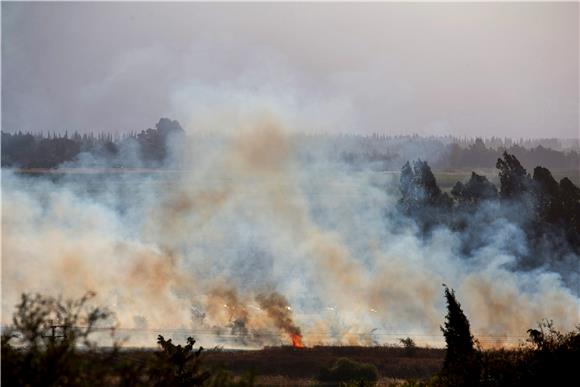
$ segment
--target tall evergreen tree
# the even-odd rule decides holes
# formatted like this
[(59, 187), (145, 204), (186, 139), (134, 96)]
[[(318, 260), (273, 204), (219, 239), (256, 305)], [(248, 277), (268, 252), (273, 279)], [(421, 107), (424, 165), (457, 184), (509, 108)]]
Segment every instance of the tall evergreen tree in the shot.
[(447, 385), (465, 386), (469, 386), (477, 384), (479, 377), (479, 369), (474, 346), (474, 340), (471, 334), (469, 321), (463, 312), (460, 304), (455, 297), (455, 292), (444, 285), (448, 312), (445, 318), (445, 322), (441, 329), (444, 335), (447, 347), (444, 361), (443, 372)]

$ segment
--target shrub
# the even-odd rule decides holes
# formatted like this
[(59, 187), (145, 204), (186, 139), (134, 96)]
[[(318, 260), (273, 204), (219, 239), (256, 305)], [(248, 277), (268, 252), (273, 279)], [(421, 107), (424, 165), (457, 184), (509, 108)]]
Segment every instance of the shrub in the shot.
[(108, 322), (112, 315), (107, 309), (89, 306), (94, 293), (88, 293), (79, 299), (66, 300), (48, 296), (23, 294), (14, 314), (12, 324), (3, 331), (1, 343), (2, 356), (1, 369), (3, 386), (135, 386), (162, 386), (248, 387), (254, 384), (253, 376), (235, 377), (223, 370), (204, 371), (201, 359), (202, 347), (194, 350), (195, 339), (188, 337), (186, 346), (176, 345), (162, 336), (157, 337), (161, 350), (137, 360), (120, 351), (116, 341), (111, 350), (98, 349), (96, 342), (90, 339), (96, 330), (103, 330), (101, 323)]
[[(96, 354), (96, 343), (89, 339), (100, 323), (111, 317), (111, 313), (105, 309), (90, 306), (90, 300), (94, 297), (94, 293), (88, 293), (77, 300), (66, 300), (48, 296), (23, 294), (14, 314), (11, 326), (6, 328), (2, 334), (1, 348), (2, 352), (2, 384), (6, 386), (35, 385), (51, 386), (88, 385), (104, 378), (90, 358)], [(109, 355), (114, 355), (116, 348), (115, 346)], [(106, 358), (107, 354), (101, 353), (100, 358)], [(83, 352), (79, 351), (80, 347), (84, 347)]]
[(339, 385), (342, 383), (355, 383), (360, 386), (374, 386), (378, 380), (378, 371), (375, 365), (367, 363), (363, 363), (347, 358), (339, 358), (331, 367), (322, 369), (319, 377), (319, 381)]
[(196, 386), (201, 386), (210, 376), (208, 372), (200, 370), (201, 366), (200, 356), (204, 347), (200, 347), (196, 351), (192, 350), (196, 340), (190, 337), (187, 338), (187, 344), (184, 346), (173, 344), (171, 339), (165, 340), (163, 336), (159, 335), (157, 341), (162, 350), (156, 353), (156, 357), (150, 369), (151, 384), (155, 386), (173, 386), (177, 387)]
[(415, 353), (417, 347), (416, 344), (412, 338), (408, 337), (404, 338), (400, 338), (399, 341), (401, 343), (407, 354), (411, 355)]
[(563, 334), (553, 328), (552, 321), (542, 321), (537, 329), (528, 330), (529, 337), (527, 345), (511, 350), (502, 349), (498, 350), (483, 351), (481, 355), (481, 374), (480, 385), (487, 386), (568, 385), (577, 378), (577, 369), (580, 359), (580, 327), (575, 331)]

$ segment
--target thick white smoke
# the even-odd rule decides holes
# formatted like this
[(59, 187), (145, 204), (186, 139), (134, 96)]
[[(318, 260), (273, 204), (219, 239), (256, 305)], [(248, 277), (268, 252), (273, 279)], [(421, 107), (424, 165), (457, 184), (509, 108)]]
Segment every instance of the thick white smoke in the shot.
[[(252, 109), (232, 115), (218, 111), (205, 112), (205, 135), (190, 133), (187, 144), (179, 144), (180, 170), (146, 174), (74, 174), (51, 178), (25, 177), (3, 170), (2, 253), (2, 323), (6, 325), (21, 292), (38, 292), (77, 297), (89, 289), (97, 292), (98, 302), (114, 309), (119, 327), (126, 329), (132, 344), (154, 344), (155, 332), (183, 332), (199, 337), (201, 344), (252, 345), (288, 343), (287, 333), (299, 326), (305, 344), (376, 344), (411, 335), (420, 343), (441, 344), (439, 328), (445, 313), (441, 283), (454, 287), (476, 334), (483, 343), (504, 343), (533, 326), (542, 318), (552, 318), (561, 329), (571, 329), (579, 322), (580, 295), (563, 284), (559, 273), (539, 270), (520, 273), (509, 268), (517, 258), (512, 252), (525, 248), (525, 240), (516, 226), (499, 220), (484, 246), (468, 259), (460, 254), (461, 235), (442, 228), (423, 241), (410, 221), (393, 217), (398, 182), (393, 176), (369, 171), (353, 171), (339, 163), (327, 161), (324, 157), (303, 159), (291, 135), (296, 128), (274, 109)], [(281, 294), (275, 313), (266, 309), (263, 300)], [(209, 134), (208, 116), (214, 115), (221, 129)], [(287, 302), (293, 316), (276, 321)]]

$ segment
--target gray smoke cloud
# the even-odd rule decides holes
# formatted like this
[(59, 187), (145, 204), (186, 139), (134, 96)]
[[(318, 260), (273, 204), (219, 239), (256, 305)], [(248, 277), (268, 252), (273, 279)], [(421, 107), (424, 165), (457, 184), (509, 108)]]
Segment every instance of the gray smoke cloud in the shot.
[[(439, 328), (445, 313), (441, 284), (455, 288), (475, 332), (486, 345), (507, 343), (543, 318), (552, 318), (561, 329), (572, 329), (579, 320), (580, 300), (578, 291), (565, 283), (560, 272), (579, 273), (574, 264), (555, 270), (516, 271), (513, 264), (527, 245), (521, 229), (503, 219), (482, 226), (486, 243), (468, 258), (461, 255), (461, 234), (445, 228), (436, 229), (430, 239), (421, 238), (414, 224), (393, 212), (398, 198), (396, 176), (363, 170), (355, 171), (322, 156), (303, 159), (292, 134), (303, 131), (309, 116), (275, 99), (255, 98), (246, 100), (225, 92), (211, 104), (197, 109), (185, 125), (191, 133), (172, 156), (183, 168), (154, 174), (67, 174), (54, 178), (27, 177), (2, 170), (2, 323), (6, 325), (20, 293), (33, 291), (77, 297), (87, 290), (96, 290), (99, 302), (114, 309), (119, 327), (129, 330), (129, 345), (153, 345), (154, 332), (185, 332), (199, 336), (201, 344), (254, 345), (289, 343), (288, 332), (301, 332), (304, 344), (376, 344), (395, 339), (389, 335), (416, 337), (419, 343), (441, 344)], [(283, 300), (273, 313), (267, 300)]]

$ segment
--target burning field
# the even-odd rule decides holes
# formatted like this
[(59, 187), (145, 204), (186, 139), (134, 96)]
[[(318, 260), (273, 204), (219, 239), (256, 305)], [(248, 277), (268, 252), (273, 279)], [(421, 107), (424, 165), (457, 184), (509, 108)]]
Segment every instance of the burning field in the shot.
[(55, 178), (17, 175), (3, 169), (3, 250), (3, 319), (7, 318), (22, 291), (75, 297), (89, 290), (97, 292), (98, 301), (114, 310), (115, 318), (109, 323), (127, 331), (128, 345), (150, 345), (151, 332), (204, 332), (200, 342), (205, 346), (254, 347), (284, 344), (300, 347), (328, 344), (353, 345), (376, 345), (397, 339), (380, 332), (416, 337), (421, 344), (442, 345), (439, 327), (445, 307), (440, 296), (441, 283), (447, 283), (461, 294), (468, 315), (473, 317), (473, 331), (488, 346), (512, 343), (544, 317), (551, 318), (564, 329), (571, 329), (578, 321), (579, 297), (572, 284), (578, 280), (577, 256), (564, 261), (557, 267), (517, 270), (519, 256), (528, 248), (519, 226), (504, 220), (490, 221), (481, 215), (482, 245), (467, 256), (462, 254), (461, 244), (467, 236), (442, 226), (423, 239), (414, 223), (394, 210), (399, 196), (395, 176), (348, 169), (325, 158), (328, 148), (307, 157), (291, 136), (294, 130), (278, 114), (267, 112), (253, 113), (232, 124), (235, 129), (219, 130), (208, 136), (190, 136), (172, 149), (178, 166), (167, 179), (154, 175), (117, 175), (96, 180), (64, 173)]
[(141, 386), (364, 385), (518, 386), (571, 384), (580, 358), (580, 95), (578, 86), (579, 2), (504, 3), (318, 2), (13, 2), (2, 2), (1, 185), (1, 294), (0, 317), (2, 386)]

